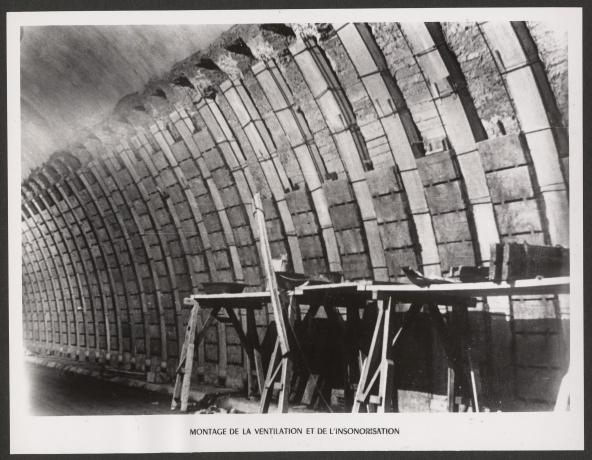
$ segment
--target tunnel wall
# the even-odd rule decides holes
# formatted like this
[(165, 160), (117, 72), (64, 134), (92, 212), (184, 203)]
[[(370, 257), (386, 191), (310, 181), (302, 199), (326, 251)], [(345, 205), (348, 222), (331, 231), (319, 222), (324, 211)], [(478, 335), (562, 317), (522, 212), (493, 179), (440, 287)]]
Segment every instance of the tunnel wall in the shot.
[[(244, 25), (231, 27), (213, 45), (176, 64), (165, 79), (151, 81), (142, 93), (123, 97), (111, 117), (78, 142), (56, 152), (25, 179), (22, 190), (23, 317), (26, 344), (32, 351), (59, 354), (146, 372), (149, 380), (165, 381), (174, 375), (189, 313), (181, 301), (206, 281), (241, 281), (253, 289), (262, 288), (262, 273), (257, 246), (258, 231), (250, 209), (254, 193), (261, 192), (273, 257), (287, 256), (291, 269), (309, 274), (341, 271), (346, 280), (405, 281), (401, 267), (410, 266), (431, 274), (445, 273), (453, 266), (488, 264), (490, 243), (511, 241), (568, 246), (567, 64), (562, 34), (542, 23), (378, 23), (374, 24)], [(567, 361), (569, 299), (527, 297), (490, 299), (471, 314), (471, 330), (476, 358), (492, 408), (520, 407), (515, 400), (550, 408)], [(246, 378), (246, 358), (234, 329), (218, 322), (209, 327), (197, 354), (196, 378), (207, 383), (242, 388)], [(424, 324), (407, 341), (417, 359), (401, 358), (406, 370), (399, 388), (431, 394), (445, 394), (443, 355)], [(255, 315), (261, 340), (274, 316), (269, 309)], [(528, 97), (521, 97), (519, 87), (528, 82)], [(409, 406), (422, 411), (430, 401)]]

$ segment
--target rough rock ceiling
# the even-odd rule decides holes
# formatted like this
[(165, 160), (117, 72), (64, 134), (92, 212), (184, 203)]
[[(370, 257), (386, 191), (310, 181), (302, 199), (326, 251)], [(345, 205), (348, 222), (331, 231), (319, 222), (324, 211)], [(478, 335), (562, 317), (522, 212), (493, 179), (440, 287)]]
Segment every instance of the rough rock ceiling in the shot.
[(69, 26), (29, 27), (23, 28), (21, 39), (21, 83), (23, 176), (27, 175), (31, 168), (46, 160), (52, 151), (62, 147), (82, 130), (91, 127), (106, 117), (120, 98), (129, 93), (140, 90), (149, 80), (169, 70), (175, 62), (206, 46), (229, 26), (223, 25), (198, 25), (150, 26), (137, 25), (133, 26)]

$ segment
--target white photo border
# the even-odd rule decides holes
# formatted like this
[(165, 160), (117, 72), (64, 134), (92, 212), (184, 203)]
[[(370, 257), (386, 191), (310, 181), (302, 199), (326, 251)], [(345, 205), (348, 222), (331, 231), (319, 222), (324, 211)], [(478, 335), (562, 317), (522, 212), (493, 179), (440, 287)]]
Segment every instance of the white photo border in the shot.
[[(11, 453), (99, 453), (236, 451), (421, 450), (579, 450), (584, 448), (583, 283), (583, 172), (582, 13), (581, 8), (458, 8), (424, 9), (403, 8), (397, 9), (166, 11), (127, 11), (7, 13), (8, 203), (8, 223), (10, 379), (10, 435)], [(21, 264), (20, 193), (21, 167), (20, 144), (20, 27), (37, 25), (160, 24), (214, 24), (304, 22), (347, 22), (482, 21), (511, 20), (558, 21), (569, 30), (568, 40), (570, 176), (570, 246), (571, 250), (570, 339), (570, 380), (571, 410), (562, 412), (498, 413), (351, 414), (346, 417), (341, 414), (198, 415), (88, 416), (44, 417), (27, 415), (27, 382), (24, 376), (21, 298)], [(347, 435), (317, 434), (317, 430), (332, 427), (391, 427), (399, 430), (397, 435)], [(312, 428), (314, 435), (243, 435), (242, 430), (247, 427), (291, 427)], [(237, 428), (240, 434), (191, 436), (190, 428)]]

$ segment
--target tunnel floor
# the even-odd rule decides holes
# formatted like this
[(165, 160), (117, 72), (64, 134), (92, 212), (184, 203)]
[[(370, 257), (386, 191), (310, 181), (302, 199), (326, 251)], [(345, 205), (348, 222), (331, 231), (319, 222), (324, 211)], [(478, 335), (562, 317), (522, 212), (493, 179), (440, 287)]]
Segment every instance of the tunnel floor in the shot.
[(171, 414), (169, 396), (137, 388), (130, 388), (120, 384), (102, 381), (88, 376), (80, 375), (54, 368), (50, 368), (32, 363), (25, 363), (25, 369), (29, 384), (29, 395), (31, 415), (46, 416), (56, 416), (75, 415), (79, 416), (94, 415), (134, 415)]

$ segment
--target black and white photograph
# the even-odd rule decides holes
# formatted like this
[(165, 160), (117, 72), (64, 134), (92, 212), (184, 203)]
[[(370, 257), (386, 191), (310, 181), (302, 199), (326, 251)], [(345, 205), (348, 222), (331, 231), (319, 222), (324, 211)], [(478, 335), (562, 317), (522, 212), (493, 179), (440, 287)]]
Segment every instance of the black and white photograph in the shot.
[[(8, 13), (9, 168), (10, 304), (11, 451), (30, 453), (292, 450), (527, 449), (583, 449), (582, 118), (581, 10), (573, 8), (529, 10), (268, 10), (62, 13)], [(34, 428), (42, 441), (33, 445), (26, 436)]]

